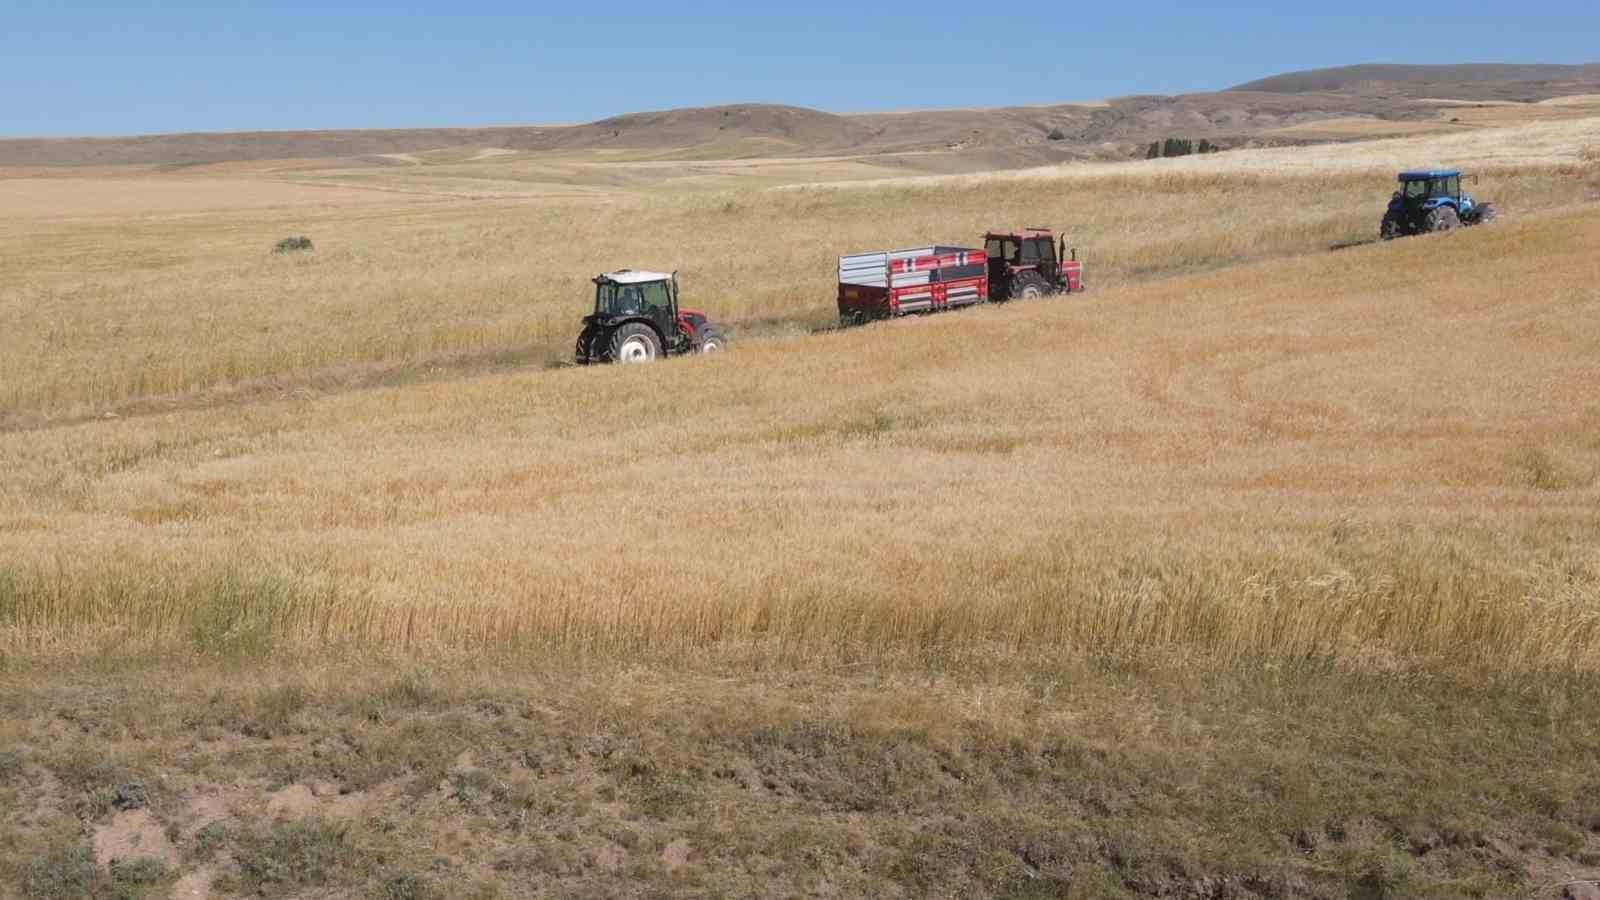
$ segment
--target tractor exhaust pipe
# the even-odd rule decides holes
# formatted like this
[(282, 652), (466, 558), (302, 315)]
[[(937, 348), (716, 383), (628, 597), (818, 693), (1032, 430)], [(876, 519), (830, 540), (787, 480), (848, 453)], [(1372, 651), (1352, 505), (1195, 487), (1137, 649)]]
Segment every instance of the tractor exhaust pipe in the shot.
[[(1065, 241), (1064, 230), (1059, 239), (1059, 247), (1057, 255), (1057, 260), (1062, 260), (1067, 259), (1068, 251)], [(1071, 251), (1070, 259), (1076, 262), (1076, 248), (1074, 247)]]

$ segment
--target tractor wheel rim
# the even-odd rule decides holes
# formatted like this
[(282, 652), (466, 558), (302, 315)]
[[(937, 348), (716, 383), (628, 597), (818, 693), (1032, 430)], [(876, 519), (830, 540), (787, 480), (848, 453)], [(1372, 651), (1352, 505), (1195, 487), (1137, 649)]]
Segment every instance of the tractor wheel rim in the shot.
[(715, 339), (705, 341), (702, 347), (702, 353), (707, 354), (720, 352), (722, 348), (720, 340)]
[(619, 353), (619, 361), (625, 363), (632, 363), (648, 361), (652, 358), (651, 350), (646, 340), (641, 337), (631, 337), (622, 344)]

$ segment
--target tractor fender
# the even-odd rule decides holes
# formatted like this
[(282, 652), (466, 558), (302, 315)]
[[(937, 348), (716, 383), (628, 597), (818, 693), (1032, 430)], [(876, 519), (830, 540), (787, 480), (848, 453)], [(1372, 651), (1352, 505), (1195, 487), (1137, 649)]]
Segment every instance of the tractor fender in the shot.
[(678, 318), (679, 327), (692, 337), (697, 336), (708, 322), (708, 316), (702, 311), (695, 309), (680, 308)]

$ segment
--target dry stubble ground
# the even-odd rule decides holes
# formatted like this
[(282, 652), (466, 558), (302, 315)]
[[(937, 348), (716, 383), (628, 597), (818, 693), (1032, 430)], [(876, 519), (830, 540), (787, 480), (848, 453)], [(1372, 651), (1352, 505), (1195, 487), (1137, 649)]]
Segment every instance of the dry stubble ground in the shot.
[[(1561, 881), (1600, 874), (1597, 696), (1600, 305), (1593, 207), (1519, 217), (1494, 229), (1218, 269), (1229, 260), (1331, 241), (1354, 205), (1287, 239), (1212, 236), (1177, 268), (1212, 270), (1051, 302), (748, 344), (727, 357), (628, 370), (525, 372), (0, 435), (0, 621), (5, 625), (0, 731), (0, 896), (160, 896), (173, 882), (273, 896), (893, 895), (1275, 897), (1553, 897)], [(1583, 172), (1507, 177), (1552, 199)], [(1154, 245), (1128, 244), (1122, 264), (1130, 275)], [(1173, 204), (1183, 205), (1205, 182), (1171, 182)], [(654, 214), (712, 216), (687, 200)]]

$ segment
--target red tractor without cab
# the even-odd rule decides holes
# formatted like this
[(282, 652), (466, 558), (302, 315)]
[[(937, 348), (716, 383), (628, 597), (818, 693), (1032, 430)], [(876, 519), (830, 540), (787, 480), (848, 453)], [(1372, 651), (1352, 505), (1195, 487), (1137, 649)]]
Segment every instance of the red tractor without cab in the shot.
[(679, 307), (676, 272), (668, 273), (623, 269), (594, 277), (596, 288), (594, 311), (583, 319), (584, 326), (576, 342), (575, 357), (579, 365), (614, 362), (631, 363), (652, 361), (662, 356), (720, 352), (728, 343), (722, 331), (701, 311)]
[(989, 231), (984, 237), (988, 260), (989, 295), (991, 300), (1028, 299), (1056, 293), (1073, 293), (1083, 290), (1083, 268), (1073, 249), (1069, 260), (1064, 235), (1058, 239), (1050, 229), (1029, 227), (1020, 232)]
[(1059, 239), (1049, 229), (1029, 228), (1019, 232), (992, 231), (986, 234), (984, 250), (937, 244), (916, 248), (858, 253), (840, 257), (837, 302), (841, 324), (848, 325), (899, 316), (941, 311), (976, 304), (1084, 291), (1083, 266), (1074, 249), (1069, 257), (1064, 237)]

